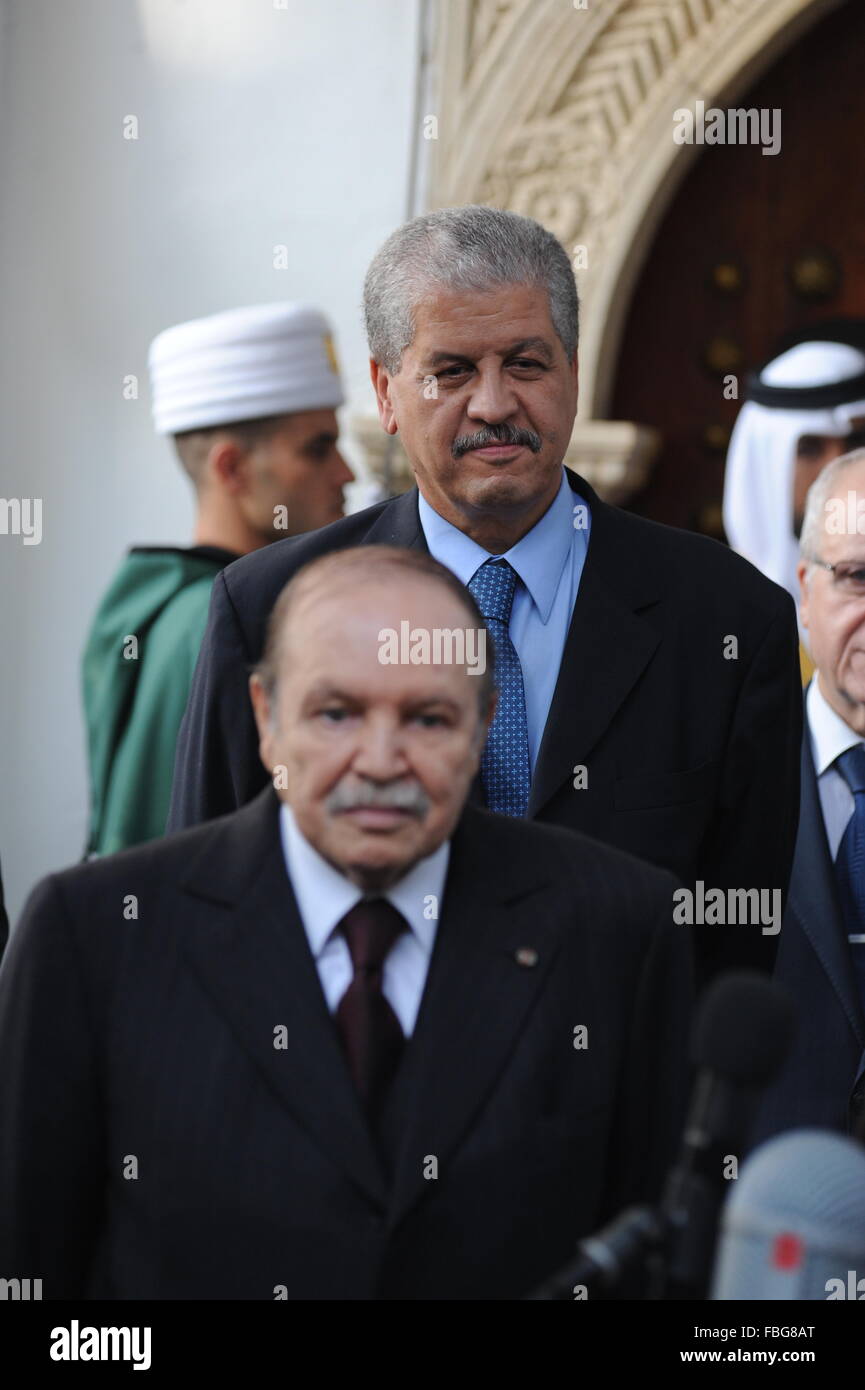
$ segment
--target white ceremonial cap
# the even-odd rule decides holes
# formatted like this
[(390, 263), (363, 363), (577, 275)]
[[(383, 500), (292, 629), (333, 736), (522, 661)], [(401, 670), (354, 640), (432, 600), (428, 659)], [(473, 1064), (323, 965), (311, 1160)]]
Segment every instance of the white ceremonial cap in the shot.
[(236, 308), (167, 328), (152, 341), (149, 354), (153, 418), (157, 434), (171, 435), (190, 430), (303, 411), (336, 408), (345, 401), (330, 327), (324, 315), (313, 306), (289, 301)]

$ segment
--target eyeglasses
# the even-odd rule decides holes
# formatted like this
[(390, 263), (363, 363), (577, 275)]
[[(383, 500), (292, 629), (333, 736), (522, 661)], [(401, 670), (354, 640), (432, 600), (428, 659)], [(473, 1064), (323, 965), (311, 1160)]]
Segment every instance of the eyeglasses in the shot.
[(837, 562), (833, 564), (825, 561), (814, 555), (808, 557), (812, 563), (832, 574), (833, 587), (844, 594), (854, 597), (865, 597), (865, 560), (854, 560)]

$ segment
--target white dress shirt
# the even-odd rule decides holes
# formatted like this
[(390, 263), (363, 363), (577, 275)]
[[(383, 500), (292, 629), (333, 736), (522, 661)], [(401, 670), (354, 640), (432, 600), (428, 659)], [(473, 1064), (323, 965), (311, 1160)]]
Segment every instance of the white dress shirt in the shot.
[[(290, 808), (283, 802), (280, 811), (280, 830), (286, 867), (329, 1010), (334, 1013), (354, 974), (347, 941), (335, 928), (348, 911), (364, 896), (358, 887), (326, 861), (301, 833)], [(385, 959), (381, 988), (393, 1009), (407, 1038), (413, 1032), (428, 972), (443, 897), (451, 845), (446, 841), (434, 854), (418, 862), (404, 877), (382, 894), (404, 917), (409, 927), (398, 938)]]
[(835, 861), (846, 828), (854, 809), (854, 798), (844, 777), (834, 765), (835, 760), (846, 750), (864, 741), (833, 709), (824, 697), (815, 674), (809, 685), (806, 698), (806, 712), (822, 813), (832, 860)]

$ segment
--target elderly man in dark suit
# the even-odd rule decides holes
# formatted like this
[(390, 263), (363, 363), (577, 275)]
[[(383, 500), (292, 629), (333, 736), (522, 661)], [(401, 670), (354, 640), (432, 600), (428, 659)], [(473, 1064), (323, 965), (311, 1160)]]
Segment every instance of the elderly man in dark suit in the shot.
[[(401, 435), (418, 488), (302, 538), (287, 540), (228, 568), (215, 584), (207, 631), (180, 735), (169, 826), (180, 829), (249, 801), (264, 783), (246, 693), (247, 670), (260, 656), (268, 613), (285, 581), (308, 559), (343, 547), (384, 542), (430, 552), (472, 589), (502, 648), (502, 698), (473, 797), (494, 811), (576, 829), (670, 869), (689, 885), (785, 893), (796, 831), (801, 707), (794, 608), (791, 598), (744, 561), (708, 539), (645, 521), (603, 503), (584, 480), (562, 468), (577, 406), (577, 295), (570, 261), (557, 240), (535, 221), (488, 207), (465, 207), (429, 213), (399, 228), (376, 254), (366, 278), (365, 305), (372, 374), (383, 428)], [(759, 924), (694, 925), (703, 976), (728, 966), (771, 967), (776, 940)]]
[(865, 1134), (865, 733), (865, 449), (843, 455), (828, 466), (809, 490), (800, 544), (801, 613), (816, 670), (806, 695), (806, 725), (802, 749), (802, 795), (798, 837), (786, 913), (783, 921), (776, 972), (798, 1004), (799, 1024), (795, 1048), (783, 1071), (762, 1100), (755, 1136), (758, 1140), (795, 1126), (816, 1125)]
[(0, 1269), (41, 1277), (44, 1297), (245, 1299), (506, 1298), (522, 1296), (572, 1255), (575, 1241), (630, 1203), (656, 1197), (680, 1124), (690, 992), (690, 935), (674, 924), (672, 876), (564, 829), (528, 824), (464, 805), (493, 710), (481, 615), (456, 578), (430, 557), (399, 549), (366, 547), (322, 558), (290, 584), (274, 611), (266, 653), (251, 683), (262, 756), (274, 785), (227, 818), (52, 876), (34, 891), (0, 976)]

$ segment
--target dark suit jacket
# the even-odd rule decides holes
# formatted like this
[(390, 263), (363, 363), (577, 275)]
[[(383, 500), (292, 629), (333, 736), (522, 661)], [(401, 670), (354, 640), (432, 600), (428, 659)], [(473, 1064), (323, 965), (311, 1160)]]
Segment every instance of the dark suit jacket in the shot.
[[(671, 876), (566, 831), (512, 822), (469, 807), (455, 833), (436, 943), (418, 1020), (390, 1098), (386, 1126), (391, 1182), (376, 1154), (343, 1058), (285, 870), (272, 790), (229, 818), (49, 877), (33, 893), (0, 975), (0, 1270), (44, 1279), (44, 1297), (271, 1299), (282, 1285), (290, 1298), (499, 1298), (520, 1296), (572, 1255), (575, 1241), (632, 1200), (656, 1195), (680, 1122), (690, 968), (688, 935), (671, 923)], [(573, 1046), (579, 1025), (588, 1028), (586, 1048)], [(521, 947), (538, 953), (536, 963), (516, 960)], [(132, 895), (137, 901), (137, 921), (123, 917)]]
[(845, 1132), (863, 1110), (865, 1026), (839, 902), (819, 796), (809, 734), (806, 727), (802, 748), (802, 791), (799, 829), (787, 906), (782, 926), (775, 977), (790, 990), (797, 1008), (798, 1028), (791, 1056), (777, 1079), (762, 1098), (754, 1138), (755, 1142), (796, 1126), (821, 1126)]
[[(791, 597), (724, 546), (694, 534), (644, 520), (603, 503), (584, 480), (572, 474), (572, 484), (591, 505), (592, 521), (588, 554), (531, 788), (528, 816), (581, 831), (671, 870), (687, 884), (701, 878), (708, 887), (787, 888), (797, 821), (801, 708), (797, 629)], [(267, 618), (280, 590), (303, 563), (331, 550), (368, 542), (425, 548), (415, 490), (307, 535), (279, 542), (242, 559), (222, 572), (215, 582), (206, 634), (178, 744), (169, 828), (180, 828), (226, 812), (250, 799), (266, 783), (248, 692), (248, 669), (261, 655)], [(776, 940), (753, 925), (697, 930), (699, 958), (706, 974), (722, 966), (772, 967)], [(574, 767), (587, 767), (588, 787), (574, 789)], [(724, 659), (726, 638), (738, 641), (737, 659)]]
[(0, 877), (0, 959), (2, 959), (3, 953), (9, 936), (8, 919), (5, 907), (3, 892), (2, 877)]

